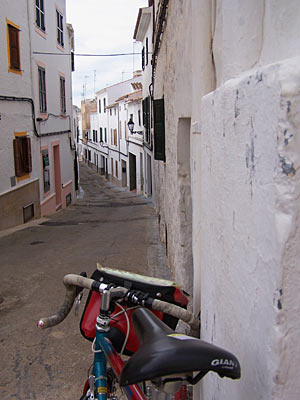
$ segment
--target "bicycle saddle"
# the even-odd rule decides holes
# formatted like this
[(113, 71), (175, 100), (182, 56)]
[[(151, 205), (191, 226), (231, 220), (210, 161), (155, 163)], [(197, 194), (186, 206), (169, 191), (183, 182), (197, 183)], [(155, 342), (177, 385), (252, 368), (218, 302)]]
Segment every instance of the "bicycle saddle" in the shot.
[(174, 331), (161, 321), (150, 311), (144, 308), (138, 308), (132, 315), (133, 324), (140, 343), (138, 350), (126, 363), (121, 373), (120, 380), (120, 385), (123, 386), (174, 374), (181, 374), (195, 371), (199, 371), (202, 378), (208, 371), (213, 371), (217, 373), (222, 377), (229, 377), (233, 379), (240, 379), (240, 366), (236, 357), (229, 352), (201, 340), (184, 335), (175, 334)]

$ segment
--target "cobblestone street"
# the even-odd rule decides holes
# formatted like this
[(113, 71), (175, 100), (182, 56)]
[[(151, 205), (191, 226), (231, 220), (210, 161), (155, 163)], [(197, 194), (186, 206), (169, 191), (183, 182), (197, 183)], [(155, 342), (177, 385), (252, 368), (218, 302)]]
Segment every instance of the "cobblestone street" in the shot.
[(59, 326), (43, 331), (36, 329), (36, 323), (39, 318), (53, 313), (64, 300), (64, 287), (61, 280), (65, 274), (86, 271), (88, 276), (94, 271), (97, 262), (110, 267), (123, 269), (138, 273), (170, 279), (171, 275), (165, 263), (164, 249), (160, 243), (156, 216), (150, 202), (145, 198), (117, 187), (105, 180), (98, 174), (85, 165), (81, 165), (81, 189), (78, 200), (71, 206), (49, 217), (8, 232), (0, 232), (0, 266), (1, 274), (0, 297), (0, 354), (1, 360), (0, 387), (2, 400), (11, 399), (52, 399), (80, 399), (87, 372), (92, 360), (91, 344), (81, 336), (79, 328), (80, 317), (75, 317), (73, 310), (69, 317)]

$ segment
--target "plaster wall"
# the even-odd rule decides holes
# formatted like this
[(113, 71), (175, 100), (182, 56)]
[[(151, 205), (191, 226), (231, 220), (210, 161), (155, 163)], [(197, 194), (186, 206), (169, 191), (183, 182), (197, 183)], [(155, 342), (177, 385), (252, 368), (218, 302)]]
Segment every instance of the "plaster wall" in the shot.
[[(40, 152), (39, 141), (33, 133), (32, 110), (30, 102), (20, 101), (19, 97), (28, 98), (32, 98), (31, 78), (30, 37), (28, 19), (28, 11), (26, 2), (8, 1), (4, 0), (2, 17), (0, 18), (1, 42), (2, 55), (0, 59), (0, 79), (1, 85), (0, 96), (14, 97), (16, 101), (0, 100), (0, 138), (1, 142), (0, 151), (0, 181), (1, 223), (0, 229), (5, 229), (12, 226), (23, 223), (23, 207), (30, 203), (34, 203), (35, 211), (35, 217), (40, 217), (40, 208), (38, 200), (39, 194), (38, 182), (37, 178), (40, 178), (40, 161), (39, 156)], [(31, 140), (32, 166), (32, 172), (24, 177), (20, 178), (15, 177), (13, 145), (14, 135), (20, 133), (30, 136)], [(20, 57), (21, 71), (13, 72), (9, 68), (9, 58), (7, 28), (7, 22), (19, 28)]]
[[(27, 5), (25, 1), (20, 4), (18, 0), (2, 0), (1, 5), (2, 11), (0, 20), (1, 44), (0, 70), (1, 88), (0, 95), (6, 95), (24, 97), (31, 97), (31, 78), (30, 55), (29, 25), (28, 22)], [(22, 70), (20, 74), (9, 72), (7, 40), (7, 22), (11, 22), (20, 28), (20, 32), (19, 38), (20, 42), (20, 61)]]
[[(37, 124), (38, 133), (42, 135), (51, 132), (59, 132), (71, 130), (69, 134), (61, 134), (53, 136), (45, 136), (40, 139), (42, 147), (48, 146), (50, 159), (51, 164), (53, 161), (53, 156), (51, 150), (51, 143), (58, 140), (60, 147), (60, 161), (62, 185), (74, 180), (74, 154), (70, 147), (70, 137), (74, 137), (73, 122), (71, 68), (71, 57), (63, 54), (70, 54), (70, 40), (66, 22), (67, 18), (65, 0), (50, 1), (45, 4), (45, 34), (36, 26), (35, 17), (35, 1), (28, 0), (30, 34), (32, 57), (32, 73), (33, 95), (35, 101), (36, 113), (36, 117), (40, 117), (40, 121)], [(39, 109), (38, 67), (41, 66), (46, 70), (46, 90), (47, 114), (40, 114)], [(57, 26), (56, 9), (63, 15), (63, 24), (64, 46), (62, 47), (57, 44)], [(66, 111), (63, 115), (61, 112), (60, 89), (60, 77), (65, 78), (65, 89)], [(52, 172), (48, 198), (52, 196), (55, 190), (54, 177)], [(41, 178), (40, 183), (40, 193), (43, 194), (43, 183)], [(60, 55), (37, 54), (35, 53), (52, 53)], [(74, 186), (72, 192), (72, 198), (74, 198)]]
[(168, 256), (168, 262), (174, 272), (176, 280), (185, 287), (188, 292), (192, 293), (193, 279), (192, 236), (192, 216), (188, 214), (192, 207), (190, 194), (188, 194), (185, 205), (186, 213), (182, 208), (182, 194), (184, 186), (180, 177), (180, 164), (178, 160), (178, 151), (180, 147), (177, 136), (180, 118), (190, 118), (192, 114), (192, 61), (191, 57), (192, 47), (192, 9), (190, 0), (181, 2), (169, 2), (167, 20), (162, 39), (156, 70), (154, 90), (154, 99), (165, 97), (165, 103), (166, 163), (159, 161), (154, 162), (155, 190), (155, 205), (159, 216), (161, 237), (165, 244)]
[(243, 2), (236, 0), (216, 0), (216, 2), (212, 2), (212, 32), (213, 54), (216, 70), (217, 86), (219, 86), (228, 79), (235, 77), (246, 70), (292, 57), (300, 52), (300, 44), (298, 39), (300, 34), (300, 27), (298, 23), (300, 16), (299, 2), (296, 0), (290, 0), (288, 3), (277, 0), (255, 0)]
[[(142, 47), (144, 47), (146, 53), (146, 41), (148, 37), (148, 64), (145, 56), (145, 64), (142, 76), (143, 92), (143, 99), (152, 94), (151, 90), (153, 90), (152, 83), (152, 64), (153, 42), (153, 18), (152, 13), (150, 18), (149, 23), (142, 40)], [(153, 129), (151, 129), (151, 143), (144, 146), (144, 169), (143, 173), (144, 177), (144, 193), (147, 197), (151, 197), (154, 204), (158, 204), (156, 201), (156, 197), (155, 188), (153, 184), (154, 180), (154, 174), (153, 147)]]
[(201, 216), (202, 245), (201, 260), (201, 277), (202, 339), (215, 343), (236, 353), (242, 364), (242, 379), (238, 382), (222, 381), (212, 376), (205, 378), (202, 388), (202, 398), (227, 399), (255, 398), (272, 399), (297, 399), (300, 390), (297, 367), (300, 361), (297, 340), (300, 328), (299, 317), (299, 289), (300, 277), (296, 267), (299, 257), (299, 207), (300, 181), (298, 175), (300, 160), (299, 124), (300, 120), (300, 78), (299, 57), (252, 71), (226, 83), (219, 89), (203, 98), (201, 113)]
[[(145, 168), (145, 164), (143, 142), (143, 135), (137, 134), (133, 134), (130, 132), (128, 132), (128, 152), (134, 154), (136, 158), (136, 190), (138, 194), (144, 194), (145, 182), (145, 173), (144, 175)], [(133, 114), (133, 120), (135, 123), (134, 130), (143, 132), (143, 126), (139, 124), (138, 111), (140, 111), (140, 119), (142, 125), (142, 118), (141, 101), (134, 101), (127, 104), (128, 118), (129, 120), (130, 114)], [(128, 168), (128, 183), (130, 180), (130, 172)], [(142, 169), (141, 166), (141, 158), (142, 160)]]

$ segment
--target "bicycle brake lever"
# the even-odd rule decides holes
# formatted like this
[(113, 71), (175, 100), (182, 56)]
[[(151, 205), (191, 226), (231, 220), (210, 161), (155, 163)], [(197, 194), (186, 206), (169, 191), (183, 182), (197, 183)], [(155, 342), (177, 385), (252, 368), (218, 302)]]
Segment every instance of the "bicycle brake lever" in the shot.
[(82, 299), (83, 293), (83, 291), (81, 291), (76, 298), (74, 302), (75, 306), (74, 310), (75, 316), (78, 316), (80, 305)]

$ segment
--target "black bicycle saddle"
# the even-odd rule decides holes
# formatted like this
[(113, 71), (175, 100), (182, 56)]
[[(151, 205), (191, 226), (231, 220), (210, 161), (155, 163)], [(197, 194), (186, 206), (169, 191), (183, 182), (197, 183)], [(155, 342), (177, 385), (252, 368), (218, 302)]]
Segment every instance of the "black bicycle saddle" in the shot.
[(181, 374), (195, 371), (199, 371), (203, 377), (207, 372), (212, 371), (217, 373), (222, 377), (229, 377), (233, 379), (240, 379), (240, 366), (236, 357), (231, 353), (211, 344), (205, 342), (201, 340), (184, 335), (177, 334), (170, 328), (160, 320), (150, 311), (144, 308), (138, 308), (132, 315), (133, 324), (140, 343), (139, 348), (135, 354), (127, 361), (121, 373), (120, 380), (120, 386), (129, 385), (147, 380), (175, 374)]

